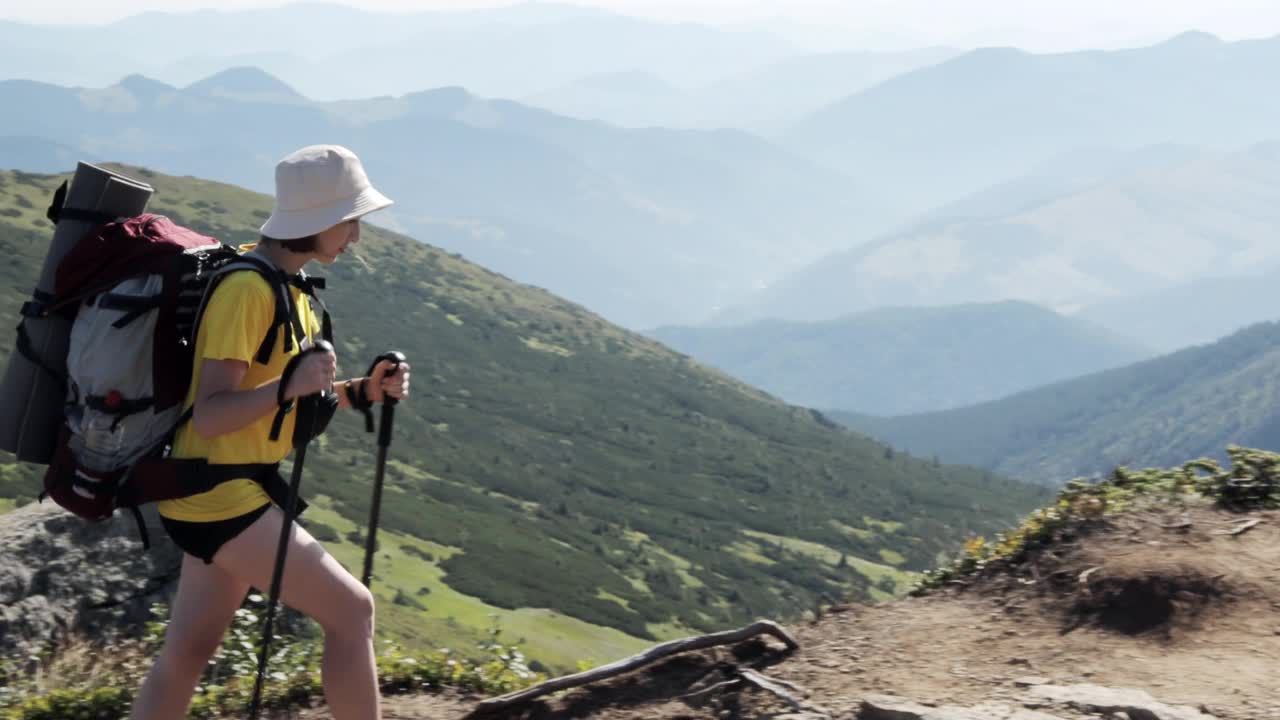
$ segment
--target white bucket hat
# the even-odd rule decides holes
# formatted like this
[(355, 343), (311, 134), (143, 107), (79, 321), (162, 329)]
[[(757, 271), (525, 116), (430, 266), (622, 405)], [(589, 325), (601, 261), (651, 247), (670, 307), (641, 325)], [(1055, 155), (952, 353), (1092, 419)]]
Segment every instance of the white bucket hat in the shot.
[(282, 240), (301, 238), (319, 233), (335, 225), (392, 205), (393, 201), (372, 187), (358, 157), (349, 149), (336, 145), (313, 145), (301, 149), (287, 156), (277, 164), (275, 172), (275, 205), (271, 215), (261, 227), (261, 234), (267, 237)]

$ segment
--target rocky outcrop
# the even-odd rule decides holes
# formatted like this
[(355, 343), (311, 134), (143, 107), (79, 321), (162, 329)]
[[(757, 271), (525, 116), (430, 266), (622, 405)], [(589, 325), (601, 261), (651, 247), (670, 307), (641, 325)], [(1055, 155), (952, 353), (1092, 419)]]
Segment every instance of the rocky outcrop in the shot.
[(1056, 716), (1033, 710), (1012, 707), (1001, 703), (985, 703), (970, 707), (948, 705), (934, 706), (925, 705), (903, 698), (885, 695), (872, 695), (863, 699), (856, 720), (1063, 720)]
[(1192, 707), (1167, 705), (1157, 701), (1149, 694), (1140, 690), (1111, 688), (1085, 684), (1066, 686), (1042, 685), (1031, 688), (1031, 694), (1049, 701), (1087, 711), (1106, 714), (1123, 713), (1131, 720), (1214, 720), (1212, 716)]
[(1147, 693), (1139, 690), (1110, 688), (1089, 684), (1061, 686), (1038, 682), (1029, 677), (1016, 684), (1028, 688), (1028, 696), (1022, 707), (1015, 707), (1005, 703), (989, 702), (970, 707), (926, 704), (900, 697), (885, 695), (871, 695), (863, 698), (856, 720), (1063, 720), (1058, 716), (1033, 708), (1050, 705), (1103, 716), (1128, 720), (1215, 720), (1213, 716), (1191, 707), (1166, 705), (1157, 701)]
[(142, 630), (151, 603), (170, 600), (176, 585), (182, 554), (167, 537), (151, 507), (144, 513), (152, 544), (150, 551), (142, 548), (132, 516), (119, 513), (109, 521), (91, 524), (50, 503), (32, 504), (0, 515), (0, 655), (23, 656), (57, 644), (74, 634), (87, 634), (99, 639), (117, 629), (129, 634)]

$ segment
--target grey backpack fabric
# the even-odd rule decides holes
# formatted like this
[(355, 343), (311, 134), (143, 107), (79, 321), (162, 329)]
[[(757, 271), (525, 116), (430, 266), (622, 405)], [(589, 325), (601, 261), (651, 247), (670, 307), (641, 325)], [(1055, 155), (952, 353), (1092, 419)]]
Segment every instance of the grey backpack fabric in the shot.
[(154, 274), (127, 280), (83, 305), (78, 312), (71, 332), (67, 364), (70, 397), (66, 415), (70, 449), (87, 469), (103, 472), (130, 465), (166, 438), (173, 430), (182, 414), (180, 405), (156, 411), (154, 399), (153, 345), (159, 312), (154, 309), (138, 314), (137, 309), (159, 299), (165, 282), (163, 276)]

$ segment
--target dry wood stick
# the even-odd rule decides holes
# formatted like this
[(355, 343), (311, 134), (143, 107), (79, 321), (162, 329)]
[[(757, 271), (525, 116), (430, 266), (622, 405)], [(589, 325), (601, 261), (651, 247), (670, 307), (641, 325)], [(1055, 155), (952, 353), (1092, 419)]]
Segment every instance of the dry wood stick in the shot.
[[(744, 668), (739, 668), (738, 673), (742, 678), (751, 684), (776, 696), (789, 704), (793, 710), (810, 712), (825, 715), (830, 714), (826, 709), (798, 700), (783, 688), (779, 681), (752, 670)], [(795, 685), (788, 683), (792, 689), (801, 692)]]
[(1252, 529), (1264, 521), (1260, 519), (1255, 519), (1243, 523), (1234, 529), (1230, 531), (1215, 533), (1218, 534), (1224, 534), (1232, 536), (1237, 536)]
[(508, 708), (557, 691), (574, 688), (627, 673), (672, 655), (723, 645), (735, 644), (762, 634), (771, 635), (786, 644), (789, 650), (799, 649), (799, 645), (792, 636), (775, 622), (762, 620), (740, 629), (680, 639), (657, 645), (639, 654), (588, 671), (552, 679), (530, 688), (486, 700), (478, 704), (471, 716), (477, 716)]

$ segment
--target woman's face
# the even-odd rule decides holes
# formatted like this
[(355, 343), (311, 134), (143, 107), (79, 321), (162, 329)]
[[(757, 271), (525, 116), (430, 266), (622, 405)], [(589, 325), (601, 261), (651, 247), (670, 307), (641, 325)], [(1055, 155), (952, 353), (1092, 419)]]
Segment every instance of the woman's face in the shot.
[(353, 219), (336, 225), (318, 234), (316, 244), (315, 259), (325, 265), (332, 264), (338, 256), (345, 252), (348, 246), (358, 242), (360, 238), (360, 219)]

